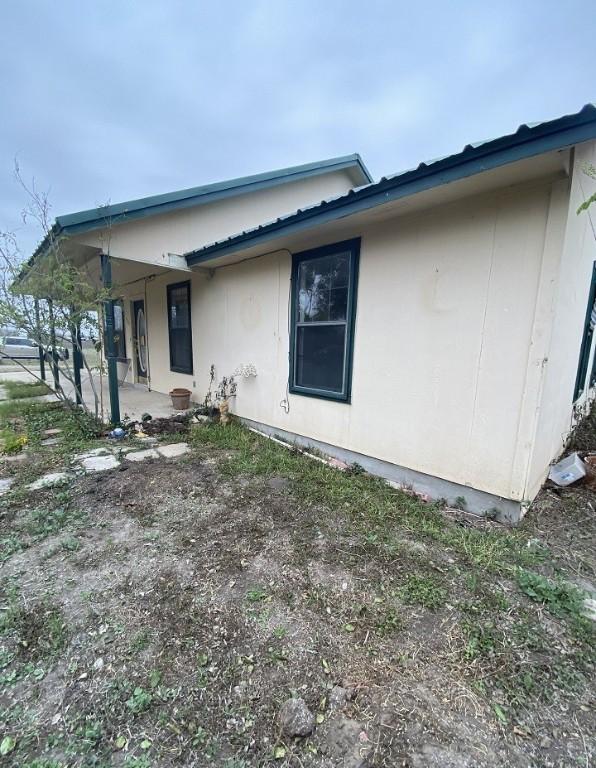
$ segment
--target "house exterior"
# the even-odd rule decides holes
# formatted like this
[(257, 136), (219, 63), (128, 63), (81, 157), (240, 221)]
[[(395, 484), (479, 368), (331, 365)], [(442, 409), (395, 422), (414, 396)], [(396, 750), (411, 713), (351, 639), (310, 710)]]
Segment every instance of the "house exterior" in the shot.
[(596, 108), (589, 105), (576, 114), (530, 126), (374, 183), (357, 155), (57, 218), (54, 235), (66, 239), (73, 258), (86, 265), (90, 280), (100, 280), (100, 253), (108, 254), (121, 300), (116, 312), (116, 329), (122, 328), (117, 354), (133, 360), (127, 378), (162, 392), (186, 386), (200, 403), (208, 390), (211, 364), (218, 380), (243, 368), (257, 374), (239, 378), (233, 411), (251, 426), (321, 450), (434, 497), (464, 498), (470, 511), (497, 510), (500, 519), (518, 520), (537, 493), (572, 428), (592, 398), (596, 367), (590, 320), (596, 292), (595, 210), (577, 214), (577, 209), (596, 189), (595, 179), (585, 172), (596, 160)]

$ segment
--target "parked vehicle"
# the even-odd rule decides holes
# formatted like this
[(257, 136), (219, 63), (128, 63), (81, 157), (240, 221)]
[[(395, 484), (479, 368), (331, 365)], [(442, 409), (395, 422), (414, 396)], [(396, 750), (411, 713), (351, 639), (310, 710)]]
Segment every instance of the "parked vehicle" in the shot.
[(1, 357), (8, 357), (18, 359), (36, 359), (39, 355), (38, 345), (32, 340), (25, 337), (11, 336), (0, 337), (0, 349)]

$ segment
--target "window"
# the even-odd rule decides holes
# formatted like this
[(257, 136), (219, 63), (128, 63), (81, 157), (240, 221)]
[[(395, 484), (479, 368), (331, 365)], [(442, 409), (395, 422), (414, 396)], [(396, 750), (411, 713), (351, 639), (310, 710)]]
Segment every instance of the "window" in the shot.
[[(585, 320), (577, 374), (573, 400), (576, 401), (585, 390), (586, 382), (586, 377), (596, 322), (596, 262), (593, 263), (592, 275)], [(590, 385), (594, 384), (594, 365), (590, 377), (591, 378)]]
[(190, 301), (190, 282), (184, 282), (167, 286), (167, 304), (170, 354), (170, 369), (175, 372), (192, 374), (193, 370), (191, 318)]
[(122, 300), (116, 300), (114, 303), (114, 347), (116, 358), (120, 360), (126, 360), (126, 342), (125, 335), (124, 312), (123, 304)]
[(290, 357), (290, 392), (349, 402), (351, 391), (351, 373), (359, 252), (360, 240), (351, 240), (296, 254), (293, 258)]

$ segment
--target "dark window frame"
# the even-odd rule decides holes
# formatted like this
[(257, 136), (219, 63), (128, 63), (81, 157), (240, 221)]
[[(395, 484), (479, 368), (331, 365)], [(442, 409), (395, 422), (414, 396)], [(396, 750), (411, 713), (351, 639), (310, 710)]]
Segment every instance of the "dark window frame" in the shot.
[[(173, 372), (192, 375), (194, 371), (194, 363), (192, 341), (192, 321), (191, 298), (191, 285), (190, 281), (184, 281), (166, 285), (167, 297), (167, 314), (170, 369)], [(172, 304), (171, 297), (173, 291), (182, 288), (186, 288), (188, 307), (189, 335), (190, 351), (190, 363), (189, 367), (175, 366), (173, 362), (172, 328), (171, 327), (171, 308)]]
[[(361, 238), (355, 238), (292, 254), (290, 326), (289, 375), (289, 392), (295, 394), (351, 404), (352, 371), (358, 286), (359, 263)], [(296, 366), (297, 320), (298, 302), (297, 297), (299, 286), (299, 267), (304, 261), (350, 251), (350, 263), (348, 293), (348, 302), (346, 316), (346, 334), (343, 375), (343, 387), (342, 392), (337, 392), (300, 386), (295, 383), (296, 377)]]
[(590, 377), (591, 381), (587, 382), (586, 381), (594, 331), (590, 327), (591, 314), (596, 298), (596, 260), (592, 268), (591, 280), (583, 331), (575, 385), (574, 389), (573, 402), (575, 403), (584, 392), (586, 388), (586, 383), (590, 388), (594, 375), (594, 366)]

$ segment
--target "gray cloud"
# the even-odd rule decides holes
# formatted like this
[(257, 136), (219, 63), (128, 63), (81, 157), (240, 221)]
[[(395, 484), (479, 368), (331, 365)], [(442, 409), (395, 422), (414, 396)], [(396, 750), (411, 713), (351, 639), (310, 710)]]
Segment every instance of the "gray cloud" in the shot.
[[(219, 2), (59, 2), (27, 0), (4, 4), (1, 11), (0, 82), (2, 117), (0, 124), (0, 228), (16, 226), (24, 199), (12, 177), (13, 158), (17, 155), (24, 174), (50, 190), (55, 214), (298, 163), (359, 151), (376, 177), (461, 148), (466, 142), (510, 132), (521, 122), (549, 118), (573, 111), (592, 99), (596, 51), (593, 37), (596, 8), (592, 0), (575, 0), (569, 4), (540, 0), (482, 5), (466, 0), (456, 3), (430, 1), (423, 4), (358, 0)], [(22, 232), (22, 243), (32, 247), (37, 235), (29, 227)]]

